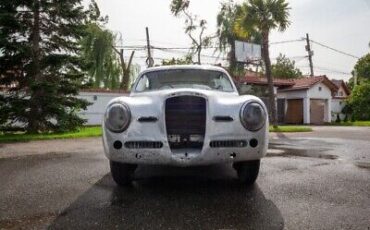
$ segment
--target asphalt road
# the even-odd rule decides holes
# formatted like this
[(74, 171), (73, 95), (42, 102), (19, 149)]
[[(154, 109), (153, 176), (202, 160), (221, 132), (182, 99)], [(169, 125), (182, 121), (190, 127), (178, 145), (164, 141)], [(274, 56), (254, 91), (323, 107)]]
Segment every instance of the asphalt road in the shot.
[(137, 180), (131, 188), (118, 188), (112, 180), (109, 171), (108, 162), (104, 157), (100, 139), (44, 141), (16, 144), (5, 144), (0, 146), (0, 229), (37, 229), (41, 228), (60, 229), (108, 229), (112, 228), (127, 229), (370, 229), (370, 128), (336, 127), (315, 127), (315, 132), (294, 134), (272, 134), (270, 149), (267, 157), (263, 159), (259, 178), (255, 186), (246, 189), (237, 182), (235, 173), (231, 166), (219, 165), (206, 167), (186, 168), (156, 167), (139, 167), (136, 176)]

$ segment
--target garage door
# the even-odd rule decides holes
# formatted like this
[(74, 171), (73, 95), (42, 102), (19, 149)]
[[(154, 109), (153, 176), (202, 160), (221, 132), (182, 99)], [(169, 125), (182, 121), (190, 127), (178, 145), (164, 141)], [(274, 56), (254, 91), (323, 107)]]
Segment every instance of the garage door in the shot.
[(285, 118), (285, 122), (291, 124), (302, 124), (303, 122), (303, 100), (301, 99), (291, 99), (287, 100), (287, 112)]
[(310, 123), (313, 124), (324, 124), (325, 112), (325, 100), (313, 99), (311, 99), (310, 102)]

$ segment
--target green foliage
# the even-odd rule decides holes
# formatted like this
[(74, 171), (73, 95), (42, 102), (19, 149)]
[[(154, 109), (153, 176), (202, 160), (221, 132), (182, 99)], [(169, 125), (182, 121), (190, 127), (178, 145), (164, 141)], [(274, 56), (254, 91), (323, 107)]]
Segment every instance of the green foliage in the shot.
[[(370, 80), (370, 53), (367, 54), (358, 60), (355, 66), (353, 72), (352, 70), (352, 75), (358, 74), (357, 75), (357, 84), (363, 84), (361, 83), (367, 80)], [(354, 77), (353, 77), (349, 79), (348, 86), (352, 91), (354, 87)]]
[(350, 113), (352, 121), (363, 120), (370, 120), (370, 52), (368, 54), (359, 59), (354, 68), (353, 74), (357, 73), (357, 86), (354, 85), (354, 78), (349, 79), (349, 86), (352, 91), (346, 107), (343, 108), (343, 111), (346, 115), (346, 119)]
[(220, 11), (217, 16), (217, 28), (218, 44), (219, 48), (221, 51), (225, 51), (228, 45), (233, 46), (235, 41), (238, 37), (234, 29), (236, 20), (236, 17), (239, 5), (236, 4), (232, 1), (227, 1), (229, 2), (225, 2), (221, 3), (221, 7)]
[(120, 81), (121, 67), (117, 55), (114, 50), (115, 36), (112, 32), (105, 28), (105, 25), (108, 21), (108, 16), (102, 17), (97, 3), (93, 0), (89, 6), (88, 13), (88, 20), (84, 36), (81, 40), (82, 51), (83, 60), (85, 61), (84, 66), (88, 73), (88, 80), (89, 85), (95, 88), (100, 88), (100, 87), (113, 89), (120, 88)]
[(183, 58), (174, 58), (167, 60), (162, 60), (162, 64), (163, 66), (174, 65), (184, 65), (191, 64), (193, 63), (192, 58), (191, 56), (187, 56)]
[(348, 103), (348, 107), (349, 105), (351, 112), (352, 110), (352, 118), (355, 120), (370, 120), (370, 81), (366, 81), (361, 84), (354, 87), (354, 89), (351, 94)]
[(295, 62), (286, 57), (285, 55), (279, 54), (275, 65), (274, 63), (272, 66), (272, 76), (275, 78), (284, 78), (289, 79), (302, 77), (302, 73), (299, 69), (295, 67)]
[(45, 132), (52, 130), (72, 130), (83, 124), (84, 120), (77, 116), (77, 112), (81, 109), (85, 109), (89, 102), (75, 98), (84, 80), (84, 74), (81, 70), (82, 64), (79, 41), (84, 34), (86, 17), (80, 0), (53, 0), (45, 1), (35, 0), (33, 1), (0, 1), (0, 85), (7, 87), (8, 91), (0, 98), (1, 122), (0, 126), (10, 126), (17, 122), (23, 123), (28, 133)]
[(86, 29), (86, 34), (82, 40), (81, 43), (83, 50), (83, 57), (85, 61), (85, 66), (88, 71), (88, 81), (94, 88), (98, 88), (102, 87), (105, 88), (116, 89), (120, 87), (120, 78), (121, 68), (116, 55), (115, 51), (113, 49), (115, 38), (112, 32), (104, 28), (97, 23), (90, 23)]
[(261, 33), (254, 29), (249, 28), (247, 31), (240, 23), (240, 20), (243, 16), (244, 11), (241, 5), (237, 4), (233, 1), (226, 1), (221, 4), (221, 8), (217, 16), (217, 28), (218, 48), (220, 51), (224, 51), (228, 50), (229, 64), (229, 71), (234, 75), (243, 75), (244, 71), (244, 63), (237, 63), (235, 56), (235, 40), (247, 41), (258, 44), (262, 43), (261, 42)]
[(370, 53), (368, 53), (368, 54), (359, 59), (354, 68), (356, 73), (357, 73), (358, 78), (361, 82), (362, 79), (370, 80)]
[(201, 53), (203, 49), (211, 46), (213, 37), (211, 36), (205, 36), (204, 34), (207, 28), (207, 21), (203, 19), (198, 19), (198, 16), (190, 13), (189, 10), (190, 0), (172, 0), (171, 2), (170, 9), (173, 15), (177, 17), (185, 17), (185, 27), (184, 29), (186, 34), (188, 35), (192, 42), (191, 55), (197, 55), (197, 60), (198, 64), (201, 64)]
[(231, 1), (221, 3), (221, 7), (220, 11), (217, 16), (217, 26), (218, 48), (221, 51), (227, 51), (227, 46), (231, 46), (228, 54), (229, 58), (229, 70), (233, 75), (237, 75), (244, 70), (244, 64), (240, 63), (237, 63), (235, 56), (235, 40), (239, 39), (240, 40), (245, 40), (244, 33), (241, 37), (235, 30), (235, 24), (236, 20), (237, 12), (240, 6)]
[(277, 29), (280, 31), (285, 31), (290, 24), (289, 17), (289, 4), (284, 0), (249, 0), (242, 4), (241, 10), (239, 14), (239, 24), (247, 31), (251, 31), (268, 32), (273, 29)]
[(170, 7), (171, 12), (175, 15), (173, 16), (177, 16), (181, 13), (180, 12), (185, 10), (189, 7), (190, 3), (190, 0), (172, 0)]

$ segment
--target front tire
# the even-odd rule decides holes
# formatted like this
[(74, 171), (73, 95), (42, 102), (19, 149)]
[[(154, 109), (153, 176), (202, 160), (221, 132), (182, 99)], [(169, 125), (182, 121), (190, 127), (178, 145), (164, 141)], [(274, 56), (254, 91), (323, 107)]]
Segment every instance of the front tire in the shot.
[(121, 163), (119, 162), (110, 161), (110, 165), (111, 173), (112, 176), (114, 181), (120, 186), (126, 186), (131, 184), (135, 170), (137, 166), (137, 165)]
[(251, 161), (239, 162), (234, 164), (234, 167), (237, 172), (239, 181), (243, 184), (246, 185), (250, 185), (254, 184), (258, 176), (259, 172), (260, 164), (260, 160), (253, 160), (255, 161)]

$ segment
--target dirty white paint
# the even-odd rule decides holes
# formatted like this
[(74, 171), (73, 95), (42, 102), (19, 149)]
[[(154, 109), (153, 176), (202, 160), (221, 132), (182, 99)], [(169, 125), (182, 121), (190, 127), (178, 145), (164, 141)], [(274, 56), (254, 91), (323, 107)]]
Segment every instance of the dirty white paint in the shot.
[[(145, 92), (132, 92), (130, 96), (119, 97), (110, 103), (121, 103), (126, 105), (130, 108), (131, 118), (131, 122), (127, 129), (119, 133), (115, 133), (106, 128), (103, 123), (103, 139), (105, 154), (110, 161), (134, 164), (163, 164), (180, 166), (203, 165), (222, 163), (229, 163), (260, 159), (266, 154), (268, 145), (268, 131), (269, 125), (267, 116), (266, 115), (264, 125), (260, 130), (252, 132), (244, 128), (240, 120), (240, 113), (241, 109), (246, 103), (255, 102), (261, 104), (265, 112), (266, 108), (260, 99), (254, 96), (248, 95), (239, 95), (234, 84), (233, 85), (234, 92), (225, 92), (210, 90), (186, 88), (176, 88), (149, 91)], [(182, 149), (174, 154), (171, 150), (165, 126), (165, 101), (169, 98), (185, 95), (202, 97), (206, 99), (206, 128), (203, 147), (202, 149)], [(254, 147), (249, 146), (245, 147), (217, 148), (211, 148), (210, 143), (214, 140), (240, 140), (240, 138), (244, 139), (248, 141), (254, 139), (258, 140), (258, 146)], [(123, 145), (122, 148), (114, 148), (114, 142), (123, 140), (124, 142), (135, 141), (154, 141), (163, 143), (163, 147), (159, 149), (130, 149)], [(164, 70), (169, 68), (176, 69), (204, 69), (222, 72), (228, 76), (231, 83), (231, 78), (224, 69), (217, 67), (196, 66), (180, 66), (152, 68), (140, 74), (142, 75), (149, 71)], [(213, 120), (214, 116), (229, 116), (233, 118), (232, 122), (217, 122)], [(158, 119), (156, 122), (150, 123), (139, 122), (139, 118), (144, 116), (147, 117), (154, 117)], [(231, 158), (231, 153), (237, 156)]]

